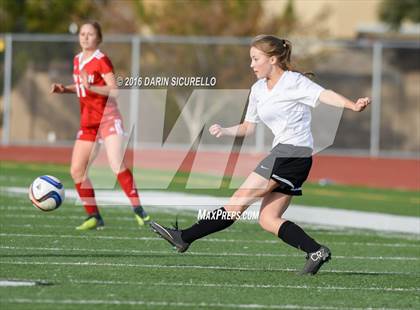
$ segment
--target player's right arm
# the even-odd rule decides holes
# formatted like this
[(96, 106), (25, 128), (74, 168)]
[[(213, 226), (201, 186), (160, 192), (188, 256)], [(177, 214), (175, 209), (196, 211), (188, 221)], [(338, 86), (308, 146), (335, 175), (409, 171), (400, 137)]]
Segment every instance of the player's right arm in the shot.
[(58, 83), (54, 83), (51, 85), (50, 92), (51, 93), (61, 93), (59, 94), (66, 93), (76, 93), (76, 85), (74, 84), (69, 85), (65, 86), (62, 84)]
[(232, 136), (236, 137), (237, 136), (241, 137), (248, 136), (254, 133), (256, 125), (256, 123), (245, 121), (244, 122), (238, 125), (224, 128), (217, 124), (212, 125), (209, 129), (210, 134), (217, 137), (218, 138), (224, 136)]
[(247, 109), (246, 115), (245, 116), (245, 120), (240, 124), (235, 126), (223, 128), (218, 124), (213, 124), (209, 129), (210, 134), (218, 138), (224, 136), (243, 137), (251, 135), (254, 133), (256, 125), (259, 121), (259, 117), (257, 111), (257, 105), (256, 100), (253, 89), (255, 89), (253, 85), (249, 98), (249, 103)]

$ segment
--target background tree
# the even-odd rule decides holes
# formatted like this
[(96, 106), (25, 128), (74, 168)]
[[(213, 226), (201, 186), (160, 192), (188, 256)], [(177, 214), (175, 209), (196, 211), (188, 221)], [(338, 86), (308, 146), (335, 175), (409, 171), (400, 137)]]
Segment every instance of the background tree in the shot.
[(59, 33), (68, 33), (70, 23), (97, 17), (96, 8), (101, 5), (104, 5), (109, 1), (105, 0), (92, 1), (78, 0), (2, 0), (0, 6), (0, 32), (16, 32)]
[(393, 29), (397, 30), (401, 25), (404, 21), (410, 21), (416, 23), (420, 23), (420, 0), (382, 0), (380, 7), (379, 15), (381, 20), (390, 25)]
[[(223, 36), (252, 37), (261, 33), (276, 34), (283, 38), (298, 32), (302, 29), (308, 30), (307, 25), (303, 25), (296, 16), (292, 0), (273, 2), (273, 6), (284, 6), (283, 11), (278, 15), (267, 14), (267, 9), (262, 1), (246, 0), (215, 1), (199, 0), (194, 1), (180, 0), (172, 1), (137, 1), (133, 2), (138, 15), (139, 25), (143, 32), (162, 35), (201, 36)], [(149, 74), (154, 72), (169, 76), (175, 75), (217, 77), (217, 88), (249, 88), (254, 79), (249, 67), (249, 47), (234, 45), (168, 45), (150, 46), (142, 43), (142, 60), (148, 59), (141, 63), (142, 72)], [(198, 131), (199, 124), (208, 122), (226, 106), (216, 102), (208, 109), (209, 102), (202, 101), (194, 106), (194, 110), (188, 111), (184, 110), (182, 114), (189, 134), (190, 142), (194, 140)], [(184, 88), (170, 89), (168, 95), (169, 123), (175, 122), (193, 89)], [(317, 22), (315, 27), (311, 22), (311, 29), (319, 27), (322, 23)]]
[[(270, 3), (271, 7), (264, 7), (265, 2), (253, 0), (189, 0), (118, 0), (113, 1), (103, 0), (2, 0), (0, 4), (0, 32), (59, 33), (69, 33), (69, 25), (74, 22), (80, 25), (83, 20), (96, 19), (102, 24), (105, 35), (115, 33), (136, 33), (147, 35), (211, 36), (252, 37), (260, 33), (276, 34), (282, 37), (288, 37), (293, 34), (306, 33), (319, 28), (322, 23), (309, 21), (304, 25), (296, 15), (293, 0), (284, 0)], [(155, 76), (188, 76), (217, 77), (217, 88), (246, 89), (253, 83), (254, 77), (249, 68), (249, 49), (247, 45), (230, 44), (220, 45), (204, 44), (196, 45), (188, 44), (148, 43), (143, 41), (141, 45), (140, 67), (142, 75)], [(44, 44), (20, 42), (14, 51), (13, 86), (31, 62), (35, 71), (52, 72), (64, 75), (71, 71), (69, 59), (79, 50), (75, 37), (75, 43), (61, 44), (46, 51)], [(203, 101), (195, 106), (195, 110), (182, 112), (186, 126), (186, 131), (191, 133), (178, 142), (186, 143), (185, 139), (193, 140), (203, 117), (207, 121), (220, 112), (224, 105), (213, 105), (207, 110), (209, 104)], [(112, 57), (118, 75), (129, 76), (131, 51), (129, 45), (108, 43), (105, 38), (103, 49)], [(183, 87), (169, 89), (168, 98), (168, 131), (178, 117), (193, 89)], [(276, 5), (284, 8), (277, 14), (270, 14), (278, 11)], [(35, 61), (46, 58), (50, 61)]]

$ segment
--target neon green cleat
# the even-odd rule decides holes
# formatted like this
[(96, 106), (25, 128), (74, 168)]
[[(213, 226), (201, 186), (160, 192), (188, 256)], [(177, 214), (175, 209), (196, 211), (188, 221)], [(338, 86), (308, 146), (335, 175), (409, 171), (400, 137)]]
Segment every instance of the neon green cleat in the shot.
[(135, 217), (139, 226), (144, 226), (144, 225), (149, 223), (150, 221), (151, 220), (149, 215), (145, 216), (147, 217), (142, 217), (137, 214), (135, 214)]
[(94, 216), (89, 216), (80, 226), (76, 227), (76, 230), (80, 230), (82, 231), (95, 229), (99, 230), (104, 228), (104, 222), (102, 218), (98, 218)]
[(137, 222), (139, 226), (144, 226), (144, 225), (149, 223), (151, 219), (149, 215), (147, 215), (147, 214), (141, 206), (139, 206), (133, 209), (135, 216)]

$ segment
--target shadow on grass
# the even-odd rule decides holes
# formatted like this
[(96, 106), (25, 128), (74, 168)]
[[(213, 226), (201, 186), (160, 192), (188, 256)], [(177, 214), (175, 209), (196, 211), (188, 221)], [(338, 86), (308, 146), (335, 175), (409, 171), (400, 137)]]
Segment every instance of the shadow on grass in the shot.
[(166, 254), (156, 254), (152, 253), (148, 254), (147, 253), (135, 254), (94, 254), (96, 253), (88, 254), (82, 254), (84, 253), (76, 254), (56, 254), (50, 253), (52, 254), (26, 254), (22, 255), (16, 254), (2, 254), (1, 257), (4, 258), (41, 258), (60, 257), (64, 257), (62, 258), (69, 257), (69, 258), (76, 257), (82, 257), (87, 258), (85, 257), (108, 258), (117, 258), (138, 257), (146, 257), (155, 258), (172, 257), (173, 259), (173, 254), (170, 253)]
[(404, 277), (409, 276), (418, 277), (419, 275), (418, 273), (404, 272), (400, 272), (376, 271), (335, 271), (331, 272), (327, 271), (323, 271), (323, 273), (327, 273), (340, 275), (347, 276), (406, 276)]

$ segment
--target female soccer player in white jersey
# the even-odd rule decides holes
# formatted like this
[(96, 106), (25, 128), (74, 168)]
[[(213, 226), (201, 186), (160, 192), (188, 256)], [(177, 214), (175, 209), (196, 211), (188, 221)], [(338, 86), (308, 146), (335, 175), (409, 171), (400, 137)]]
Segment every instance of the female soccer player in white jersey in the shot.
[(248, 107), (244, 122), (236, 126), (224, 128), (217, 124), (210, 127), (209, 132), (216, 137), (226, 136), (245, 136), (254, 133), (255, 124), (261, 121), (271, 129), (275, 137), (270, 154), (262, 160), (232, 197), (227, 205), (219, 209), (212, 211), (213, 215), (199, 221), (187, 229), (168, 228), (151, 221), (152, 229), (181, 252), (186, 251), (192, 242), (207, 235), (224, 229), (233, 224), (238, 215), (245, 211), (252, 203), (262, 198), (262, 202), (259, 217), (259, 223), (263, 229), (277, 236), (286, 243), (307, 253), (307, 259), (301, 274), (316, 274), (321, 266), (331, 258), (331, 252), (326, 246), (319, 244), (294, 223), (283, 218), (283, 214), (289, 205), (293, 196), (302, 195), (301, 188), (309, 173), (312, 163), (313, 141), (310, 125), (311, 119), (310, 107), (315, 107), (319, 101), (326, 104), (345, 108), (358, 112), (363, 111), (370, 103), (370, 98), (360, 98), (354, 102), (330, 90), (326, 90), (300, 73), (292, 70), (290, 62), (292, 47), (290, 41), (269, 35), (259, 35), (253, 41), (250, 49), (251, 67), (259, 80), (251, 88)]
[(79, 98), (81, 115), (80, 122), (80, 129), (73, 150), (71, 165), (71, 175), (88, 217), (76, 230), (85, 230), (102, 228), (104, 223), (96, 203), (94, 189), (88, 177), (88, 166), (92, 156), (95, 151), (98, 141), (103, 140), (111, 169), (116, 174), (119, 184), (131, 202), (137, 223), (141, 226), (150, 219), (142, 207), (131, 171), (124, 165), (123, 160), (124, 155), (122, 151), (123, 133), (122, 119), (115, 100), (110, 94), (117, 89), (112, 64), (109, 58), (97, 48), (102, 41), (102, 33), (100, 25), (96, 22), (87, 22), (81, 26), (79, 34), (79, 41), (82, 51), (75, 56), (73, 64), (73, 74), (74, 84), (67, 86), (60, 84), (52, 84), (50, 93), (76, 93)]

